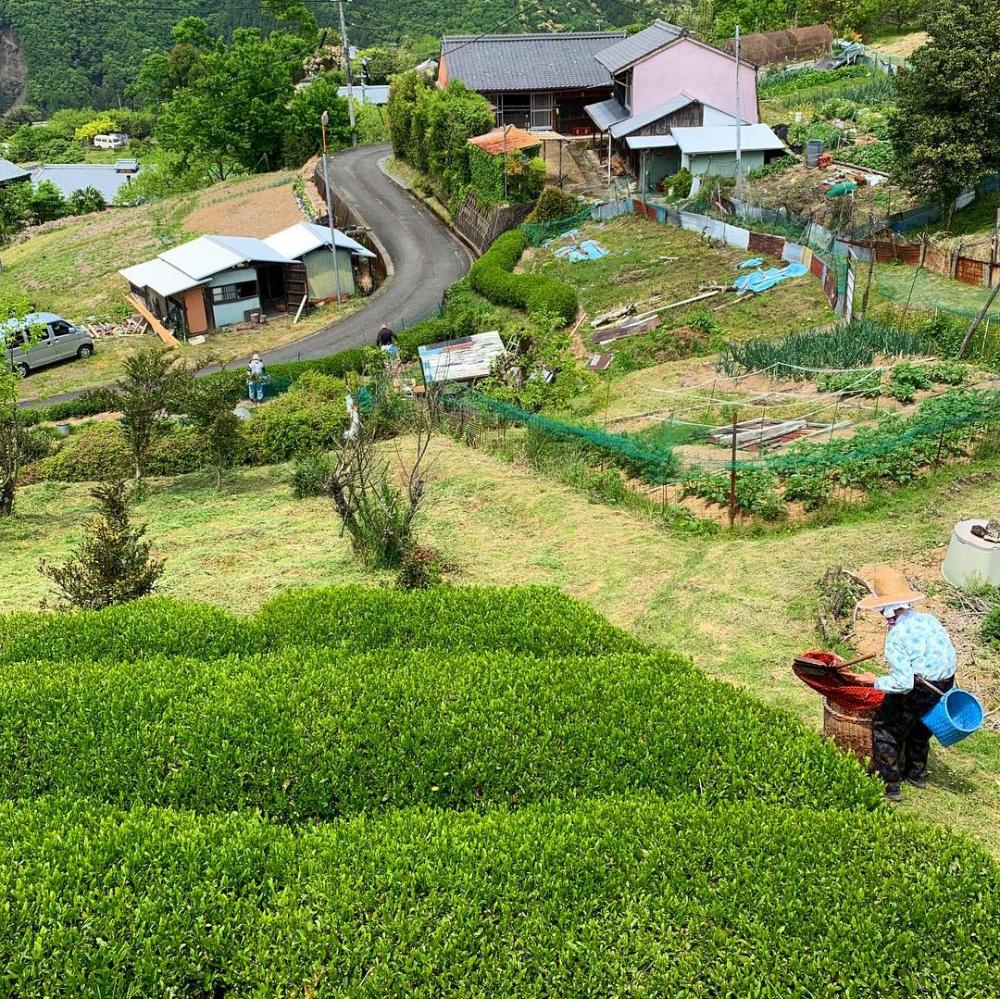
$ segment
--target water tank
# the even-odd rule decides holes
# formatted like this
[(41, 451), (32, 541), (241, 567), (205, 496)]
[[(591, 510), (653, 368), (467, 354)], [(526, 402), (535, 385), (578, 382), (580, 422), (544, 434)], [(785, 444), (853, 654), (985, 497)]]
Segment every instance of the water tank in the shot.
[(974, 584), (988, 583), (1000, 587), (1000, 544), (993, 543), (972, 535), (971, 528), (976, 525), (986, 527), (987, 520), (970, 519), (960, 522), (954, 529), (948, 552), (942, 568), (943, 575), (947, 582), (959, 587)]
[(812, 168), (816, 168), (818, 164), (818, 159), (824, 148), (824, 144), (822, 140), (816, 139), (807, 140), (806, 149), (806, 162), (808, 167)]

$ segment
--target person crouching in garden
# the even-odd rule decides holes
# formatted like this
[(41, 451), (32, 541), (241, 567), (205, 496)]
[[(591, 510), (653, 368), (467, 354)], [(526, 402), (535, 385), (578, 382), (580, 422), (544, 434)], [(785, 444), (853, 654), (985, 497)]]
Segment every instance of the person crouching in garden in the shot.
[(892, 672), (887, 676), (878, 678), (869, 673), (857, 675), (856, 682), (876, 687), (887, 695), (873, 717), (873, 766), (885, 784), (887, 799), (901, 801), (901, 782), (905, 780), (918, 787), (925, 787), (931, 731), (920, 720), (955, 683), (956, 653), (947, 631), (935, 616), (914, 610), (914, 605), (926, 596), (911, 588), (903, 574), (889, 567), (879, 567), (871, 584), (872, 594), (859, 601), (858, 608), (879, 610), (888, 623), (888, 634), (885, 644), (885, 658)]

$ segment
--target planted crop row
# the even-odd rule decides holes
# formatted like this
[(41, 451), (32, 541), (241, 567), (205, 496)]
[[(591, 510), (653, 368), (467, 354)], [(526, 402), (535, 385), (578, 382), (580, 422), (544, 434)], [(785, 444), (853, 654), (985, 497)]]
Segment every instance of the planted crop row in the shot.
[(0, 664), (36, 660), (136, 660), (158, 655), (209, 659), (260, 652), (292, 646), (319, 646), (369, 650), (387, 647), (430, 648), (458, 651), (505, 651), (529, 655), (594, 655), (642, 648), (637, 642), (580, 602), (548, 587), (494, 588), (440, 588), (410, 592), (354, 586), (286, 591), (265, 605), (253, 618), (241, 618), (210, 606), (156, 597), (95, 612), (55, 614), (18, 614), (0, 617)]
[(470, 287), (495, 304), (525, 309), (529, 314), (555, 316), (566, 326), (576, 318), (578, 302), (575, 290), (561, 281), (538, 274), (514, 274), (513, 271), (529, 243), (528, 237), (519, 229), (502, 234), (478, 261), (473, 264), (469, 274)]
[(883, 997), (994, 995), (1000, 951), (999, 880), (985, 853), (961, 840), (881, 811), (873, 814), (800, 811), (752, 801), (710, 810), (695, 801), (669, 803), (647, 799), (582, 803), (568, 811), (549, 807), (485, 816), (434, 811), (405, 811), (291, 832), (250, 815), (205, 817), (137, 808), (129, 812), (53, 801), (0, 806), (0, 884), (7, 910), (0, 931), (0, 992), (18, 996), (52, 993), (114, 997), (166, 995), (455, 996), (634, 996)]
[(816, 807), (873, 808), (882, 800), (880, 790), (861, 768), (786, 715), (723, 683), (706, 679), (686, 661), (668, 653), (545, 660), (507, 654), (442, 655), (441, 651), (352, 653), (300, 648), (264, 657), (210, 661), (157, 658), (133, 663), (31, 663), (7, 667), (0, 676), (0, 798), (71, 795), (121, 806), (138, 803), (208, 812), (252, 809), (281, 821), (317, 820), (420, 804), (461, 809), (518, 807), (527, 803), (648, 791), (667, 798), (693, 794), (714, 802), (748, 797)]
[(719, 359), (720, 366), (726, 375), (732, 376), (775, 368), (777, 376), (805, 380), (812, 377), (813, 371), (801, 369), (870, 367), (877, 356), (900, 356), (920, 354), (926, 349), (926, 339), (918, 333), (872, 321), (854, 320), (833, 330), (810, 330), (794, 333), (779, 340), (760, 338), (742, 342), (728, 342)]

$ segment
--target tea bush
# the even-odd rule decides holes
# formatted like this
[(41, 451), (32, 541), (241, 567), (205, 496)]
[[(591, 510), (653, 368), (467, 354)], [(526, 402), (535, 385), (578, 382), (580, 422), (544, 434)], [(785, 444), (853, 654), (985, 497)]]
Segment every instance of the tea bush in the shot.
[(381, 648), (431, 648), (455, 651), (506, 651), (534, 656), (593, 655), (642, 650), (642, 645), (581, 603), (547, 587), (493, 588), (441, 588), (425, 592), (401, 593), (389, 589), (349, 586), (287, 590), (264, 606), (256, 617), (245, 620), (211, 606), (154, 598), (90, 614), (28, 614), (0, 617), (0, 664), (35, 660), (136, 660), (158, 655), (209, 659), (296, 646), (340, 647), (364, 651)]
[(748, 797), (818, 807), (873, 808), (881, 801), (881, 788), (856, 764), (786, 715), (721, 682), (706, 679), (686, 661), (668, 653), (542, 660), (508, 653), (442, 654), (441, 650), (383, 650), (365, 655), (352, 650), (296, 649), (257, 658), (199, 659), (153, 658), (133, 663), (34, 663), (7, 667), (0, 678), (0, 798), (71, 794), (122, 806), (141, 803), (206, 812), (252, 809), (281, 821), (315, 820), (414, 804), (453, 808), (516, 807), (532, 802), (653, 791), (667, 799), (692, 793), (712, 802)]
[(314, 452), (296, 457), (292, 473), (292, 487), (295, 498), (300, 499), (324, 495), (333, 469), (333, 463), (331, 457), (323, 452)]
[(433, 810), (406, 810), (292, 831), (251, 815), (202, 816), (140, 807), (124, 812), (85, 803), (0, 804), (0, 887), (8, 907), (0, 932), (0, 992), (14, 996), (38, 995), (56, 981), (66, 995), (454, 996), (728, 996), (909, 999), (915, 996), (993, 996), (1000, 953), (997, 906), (1000, 882), (988, 856), (965, 841), (884, 812), (869, 814), (803, 811), (749, 800), (713, 809), (693, 800), (670, 802), (644, 797), (480, 815)]

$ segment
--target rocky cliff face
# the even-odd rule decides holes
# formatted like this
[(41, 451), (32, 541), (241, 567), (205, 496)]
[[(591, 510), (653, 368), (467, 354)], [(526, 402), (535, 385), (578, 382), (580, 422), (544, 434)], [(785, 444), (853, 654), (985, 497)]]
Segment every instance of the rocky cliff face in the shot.
[(21, 100), (25, 91), (27, 76), (27, 65), (21, 42), (10, 27), (0, 27), (0, 113), (7, 111)]

